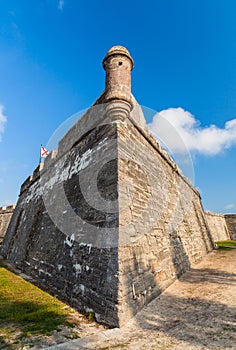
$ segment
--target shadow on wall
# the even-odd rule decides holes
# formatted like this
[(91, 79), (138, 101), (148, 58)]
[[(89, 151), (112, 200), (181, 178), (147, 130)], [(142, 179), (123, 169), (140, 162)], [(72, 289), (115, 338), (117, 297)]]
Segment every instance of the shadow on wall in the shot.
[[(175, 339), (188, 342), (190, 345), (207, 346), (210, 348), (224, 349), (226, 345), (226, 340), (228, 348), (234, 348), (236, 341), (236, 307), (230, 307), (225, 304), (193, 297), (181, 297), (177, 295), (171, 295), (166, 292), (160, 296), (150, 304), (148, 308), (143, 309), (136, 317), (136, 322), (139, 327), (145, 331), (165, 332), (165, 334)], [(200, 270), (192, 270), (184, 275), (180, 281), (186, 283), (202, 282), (207, 279), (210, 282), (236, 286), (236, 275), (222, 271), (206, 269)]]
[[(207, 252), (211, 251), (215, 247), (212, 235), (207, 221), (204, 215), (204, 209), (203, 209), (201, 201), (200, 200), (200, 204), (202, 209), (201, 214), (201, 219), (200, 217), (195, 203), (193, 202), (194, 209), (195, 215), (197, 219), (200, 229), (202, 236), (203, 241)], [(206, 232), (203, 228), (202, 223), (203, 222), (206, 229)], [(209, 242), (210, 242), (210, 244), (206, 244)]]
[[(227, 272), (227, 271), (208, 268), (204, 269), (191, 268), (180, 278), (180, 282), (187, 286), (182, 294), (181, 291), (172, 289), (160, 295), (145, 308), (138, 313), (135, 318), (136, 327), (135, 338), (144, 336), (142, 332), (145, 331), (145, 336), (148, 340), (148, 332), (150, 332), (150, 339), (157, 342), (161, 332), (170, 337), (179, 341), (184, 341), (190, 345), (217, 349), (225, 349), (227, 344), (228, 348), (234, 348), (236, 343), (236, 308), (235, 303), (227, 304), (227, 298), (225, 303), (217, 302), (217, 300), (211, 301), (211, 286), (204, 288), (210, 283), (219, 285), (218, 289), (220, 294), (228, 290), (228, 286), (232, 286), (236, 288), (236, 274)], [(190, 265), (181, 241), (176, 244), (176, 237), (173, 233), (171, 237), (170, 242), (172, 249), (172, 259), (177, 275), (180, 271), (179, 262), (176, 258), (178, 254), (181, 254), (186, 267)], [(133, 268), (140, 268), (140, 265), (135, 254), (133, 257), (134, 264)], [(197, 288), (203, 288), (198, 298), (193, 291)], [(162, 291), (160, 285), (156, 282), (155, 287), (158, 294), (159, 287), (159, 295)], [(148, 278), (153, 281), (153, 276), (150, 271)], [(150, 343), (150, 348), (154, 344)], [(142, 296), (143, 300), (146, 297)]]
[[(186, 287), (183, 292), (177, 289), (172, 289), (160, 295), (160, 293), (164, 290), (163, 283), (165, 276), (160, 274), (158, 283), (154, 281), (150, 259), (149, 270), (145, 272), (148, 268), (141, 259), (139, 255), (134, 253), (132, 263), (127, 269), (126, 274), (131, 275), (126, 281), (130, 281), (130, 277), (136, 282), (134, 299), (129, 304), (129, 308), (128, 312), (134, 314), (148, 302), (156, 296), (159, 296), (139, 313), (135, 316), (135, 322), (138, 328), (146, 333), (150, 331), (150, 342), (152, 337), (158, 336), (158, 332), (163, 332), (174, 339), (187, 342), (190, 345), (194, 345), (200, 347), (207, 347), (216, 349), (225, 349), (227, 340), (227, 346), (234, 348), (236, 341), (236, 307), (232, 300), (231, 306), (227, 305), (227, 301), (222, 303), (215, 300), (211, 301), (211, 290), (217, 298), (216, 290), (221, 294), (230, 286), (236, 288), (236, 274), (227, 272), (227, 271), (208, 268), (204, 269), (192, 268), (187, 272), (181, 276), (178, 283), (183, 283)], [(179, 273), (179, 264), (174, 262), (179, 254), (185, 254), (183, 245), (179, 242), (178, 249), (174, 238), (172, 236), (172, 258), (177, 274)], [(143, 279), (135, 275), (135, 271), (144, 269)], [(152, 283), (152, 294), (149, 294), (148, 288)], [(197, 288), (199, 291), (197, 298), (194, 292)], [(218, 284), (214, 289), (209, 284)], [(186, 259), (186, 266), (188, 266), (188, 260)], [(131, 288), (127, 283), (126, 288)]]
[(179, 278), (182, 274), (190, 269), (190, 262), (187, 254), (183, 245), (181, 237), (179, 236), (175, 230), (174, 230), (169, 234), (169, 238), (171, 249), (171, 256), (174, 268), (175, 268), (176, 277)]
[[(127, 260), (127, 264), (123, 272), (125, 276), (125, 285), (123, 289), (127, 291), (126, 302), (128, 304), (127, 319), (135, 315), (140, 311), (142, 316), (142, 308), (162, 293), (168, 286), (174, 282), (176, 277), (182, 281), (190, 284), (207, 282), (222, 285), (231, 285), (236, 284), (236, 276), (233, 274), (213, 269), (206, 269), (202, 270), (195, 268), (191, 268), (191, 264), (182, 240), (177, 231), (173, 229), (169, 234), (169, 252), (161, 251), (154, 255), (152, 251), (155, 247), (154, 242), (148, 255), (143, 253), (147, 250), (143, 244), (138, 247), (132, 247), (132, 259)], [(174, 308), (175, 316), (182, 318), (181, 310), (189, 307), (188, 303), (190, 302), (190, 309), (194, 314), (197, 301), (185, 299), (168, 297), (166, 295), (162, 298), (167, 298), (166, 302), (169, 307)], [(208, 237), (208, 244), (205, 242), (205, 248), (207, 252), (212, 241), (208, 236), (208, 226), (205, 226), (205, 230), (201, 227), (205, 223), (204, 218), (197, 217), (197, 221), (201, 229), (199, 239)], [(204, 312), (204, 308), (211, 308), (211, 303), (207, 301), (200, 301), (200, 312)], [(162, 319), (161, 313), (159, 314), (159, 304), (153, 312), (158, 314), (155, 316), (158, 321)], [(224, 305), (218, 307), (213, 302), (213, 309), (218, 313)], [(194, 315), (192, 320), (195, 322)]]
[[(124, 304), (128, 306), (125, 311), (125, 315), (122, 315), (121, 325), (125, 323), (131, 317), (137, 314), (146, 305), (162, 293), (169, 285), (173, 283), (176, 277), (178, 278), (185, 272), (190, 269), (190, 263), (182, 242), (176, 231), (173, 231), (170, 236), (170, 251), (164, 250), (158, 252), (155, 255), (142, 245), (130, 247), (127, 247), (127, 255), (126, 253), (127, 260), (123, 262), (122, 281), (123, 279), (122, 292), (126, 300)], [(155, 249), (155, 247), (151, 245), (151, 249)], [(128, 253), (131, 249), (132, 255)]]

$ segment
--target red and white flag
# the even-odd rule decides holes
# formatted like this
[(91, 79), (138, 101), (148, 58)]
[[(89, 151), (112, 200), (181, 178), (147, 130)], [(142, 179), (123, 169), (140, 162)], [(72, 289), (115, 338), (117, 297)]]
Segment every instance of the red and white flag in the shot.
[(41, 145), (41, 151), (40, 149), (41, 158), (46, 158), (48, 156), (49, 152), (46, 148)]

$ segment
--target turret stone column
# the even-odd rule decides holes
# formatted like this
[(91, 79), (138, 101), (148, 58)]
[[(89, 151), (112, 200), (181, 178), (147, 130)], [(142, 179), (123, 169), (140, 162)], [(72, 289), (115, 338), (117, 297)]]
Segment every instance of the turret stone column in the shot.
[(131, 91), (131, 71), (134, 65), (133, 60), (128, 50), (121, 46), (114, 46), (110, 49), (109, 49), (103, 61), (103, 66), (106, 72), (106, 81), (105, 96), (104, 101), (105, 103), (109, 102), (106, 109), (109, 117), (118, 119), (117, 117), (122, 119), (128, 116), (133, 107)]

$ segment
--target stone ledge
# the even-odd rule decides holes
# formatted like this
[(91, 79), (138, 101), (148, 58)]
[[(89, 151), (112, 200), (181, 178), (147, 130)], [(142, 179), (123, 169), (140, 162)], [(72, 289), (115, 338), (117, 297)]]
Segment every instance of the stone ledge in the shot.
[(10, 213), (13, 212), (16, 206), (15, 204), (12, 205), (0, 207), (0, 214)]
[(205, 210), (205, 214), (211, 216), (220, 217), (224, 218), (225, 216), (225, 214), (217, 213), (206, 211)]
[(45, 350), (56, 350), (60, 349), (67, 350), (90, 349), (91, 347), (90, 346), (101, 341), (105, 341), (113, 338), (113, 339), (122, 333), (122, 330), (118, 328), (108, 330), (99, 332), (95, 335), (93, 335), (86, 337), (73, 340), (68, 342), (55, 345), (45, 348)]

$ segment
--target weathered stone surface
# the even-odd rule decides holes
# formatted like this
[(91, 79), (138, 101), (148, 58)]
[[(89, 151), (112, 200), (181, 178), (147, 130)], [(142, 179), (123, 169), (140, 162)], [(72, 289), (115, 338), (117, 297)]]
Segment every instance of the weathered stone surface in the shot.
[(133, 61), (131, 56), (127, 49), (121, 46), (114, 46), (107, 52), (106, 56), (103, 61), (103, 66), (106, 72), (106, 87), (104, 97), (104, 102), (109, 102), (115, 100), (119, 100), (126, 101), (132, 105), (131, 86), (131, 79), (130, 72), (133, 68)]
[(236, 241), (236, 214), (225, 214), (225, 219), (229, 234), (231, 239)]
[(2, 255), (23, 271), (35, 278), (42, 287), (55, 294), (76, 308), (94, 311), (98, 321), (116, 327), (121, 326), (161, 292), (177, 278), (214, 248), (214, 242), (203, 210), (199, 193), (183, 175), (171, 158), (148, 132), (142, 113), (131, 93), (130, 72), (133, 66), (132, 59), (125, 48), (116, 47), (109, 51), (104, 61), (106, 72), (106, 89), (94, 104), (68, 132), (59, 143), (58, 151), (54, 150), (46, 159), (22, 185), (19, 199), (3, 243)]
[[(179, 172), (176, 166), (160, 147), (149, 135), (140, 132), (129, 118), (122, 123), (118, 123), (118, 167), (120, 204), (119, 217), (119, 297), (120, 323), (124, 324), (126, 320), (135, 314), (160, 293), (178, 277), (188, 270), (191, 264), (200, 261), (214, 246), (210, 232), (203, 211), (199, 194)], [(133, 200), (129, 203), (130, 194)]]
[(15, 209), (15, 205), (12, 205), (8, 206), (0, 207), (0, 245), (2, 242), (8, 227), (10, 221), (14, 210)]
[(218, 214), (210, 212), (205, 212), (205, 215), (214, 241), (219, 241), (231, 239), (236, 241), (236, 214)]
[[(115, 124), (110, 124), (93, 129), (87, 136), (67, 153), (46, 169), (36, 170), (30, 184), (24, 185), (5, 240), (2, 249), (3, 256), (23, 271), (37, 279), (42, 287), (57, 295), (79, 309), (94, 310), (100, 322), (114, 325), (118, 324), (118, 318), (116, 310), (118, 302), (118, 285), (117, 281), (118, 263), (118, 213), (107, 213), (97, 210), (89, 205), (85, 200), (81, 190), (82, 186), (79, 177), (85, 166), (92, 163), (94, 168), (99, 167), (101, 156), (98, 149), (102, 152), (114, 151), (108, 148), (106, 144), (112, 141), (117, 144), (117, 129)], [(107, 199), (113, 200), (117, 198), (117, 161), (110, 161), (108, 166), (98, 174), (98, 186), (102, 195)], [(45, 204), (48, 195), (57, 208), (57, 212), (61, 217), (66, 216), (63, 205), (59, 198), (52, 198), (58, 195), (57, 187), (62, 186), (72, 209), (72, 215), (64, 219), (72, 222), (63, 226), (63, 232), (59, 229), (48, 213)], [(74, 217), (81, 217), (80, 227), (77, 222), (73, 223)], [(110, 236), (106, 237), (106, 229), (109, 229)], [(89, 174), (85, 175), (89, 184), (90, 182)], [(91, 181), (93, 181), (93, 173), (90, 173)], [(41, 195), (46, 191), (46, 198)], [(109, 182), (106, 188), (106, 178)], [(83, 159), (84, 163), (76, 159)], [(67, 235), (66, 228), (70, 231)]]
[(225, 240), (230, 239), (230, 236), (226, 221), (225, 216), (224, 214), (218, 214), (210, 212), (205, 212), (205, 214), (208, 224), (209, 225), (212, 237), (215, 242)]

